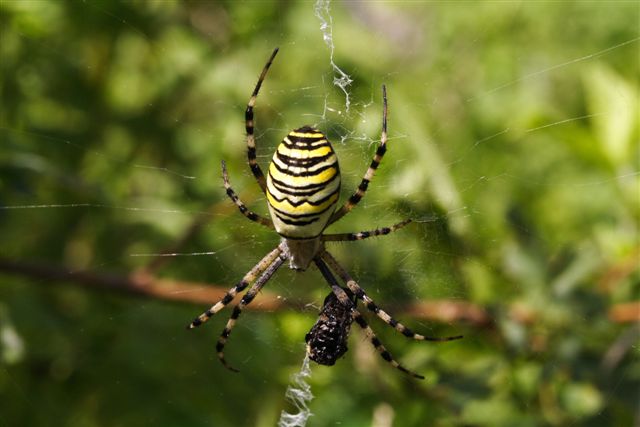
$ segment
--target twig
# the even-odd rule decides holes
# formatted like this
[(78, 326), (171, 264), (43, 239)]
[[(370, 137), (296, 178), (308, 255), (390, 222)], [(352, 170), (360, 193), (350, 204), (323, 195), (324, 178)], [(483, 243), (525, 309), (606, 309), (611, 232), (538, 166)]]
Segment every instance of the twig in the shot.
[(619, 262), (615, 264), (602, 274), (598, 284), (600, 289), (610, 293), (621, 283), (628, 277), (640, 268), (640, 247), (637, 247), (626, 256), (622, 258)]
[[(205, 283), (160, 279), (145, 271), (141, 271), (127, 275), (120, 275), (106, 272), (88, 271), (74, 271), (68, 268), (48, 264), (16, 261), (0, 257), (0, 272), (19, 275), (35, 279), (43, 279), (42, 284), (49, 284), (53, 282), (61, 282), (83, 286), (89, 289), (98, 289), (151, 298), (202, 305), (208, 305), (223, 298), (230, 286), (217, 286)], [(459, 321), (465, 321), (477, 326), (483, 326), (490, 323), (490, 317), (483, 308), (472, 303), (447, 300), (435, 300), (403, 305), (401, 311), (417, 318), (448, 323)], [(302, 302), (283, 299), (268, 291), (262, 291), (259, 301), (246, 308), (259, 311), (275, 311), (283, 309), (299, 309), (308, 305)]]
[[(202, 305), (210, 304), (223, 298), (230, 286), (219, 286), (203, 283), (164, 279), (160, 279), (145, 271), (141, 271), (127, 275), (120, 275), (107, 272), (89, 271), (74, 271), (68, 268), (42, 263), (16, 261), (0, 257), (0, 272), (24, 276), (35, 279), (44, 279), (41, 283), (62, 282), (85, 286), (89, 289), (99, 289), (158, 299)], [(434, 300), (411, 303), (395, 308), (412, 317), (446, 323), (467, 322), (477, 327), (486, 327), (492, 324), (492, 317), (483, 307), (469, 302), (449, 300)], [(299, 309), (308, 305), (303, 302), (284, 299), (268, 291), (262, 291), (259, 302), (246, 308), (258, 311), (277, 311), (283, 309)], [(609, 318), (613, 323), (640, 322), (640, 301), (615, 304), (609, 310)], [(519, 315), (516, 304), (511, 309), (511, 317), (520, 323), (529, 324), (534, 322), (536, 314), (530, 313), (526, 316)]]
[[(159, 279), (150, 274), (142, 273), (128, 275), (119, 275), (105, 272), (87, 271), (74, 271), (67, 268), (39, 263), (14, 261), (0, 257), (0, 271), (38, 279), (45, 279), (42, 283), (63, 282), (84, 286), (88, 288), (100, 289), (159, 299), (205, 305), (220, 299), (225, 295), (227, 288), (220, 287), (202, 283)], [(260, 303), (251, 306), (254, 310), (267, 311), (278, 310), (291, 304), (286, 301), (268, 292), (264, 292), (260, 299)]]
[(619, 323), (640, 322), (640, 301), (636, 301), (634, 302), (630, 302), (617, 304), (611, 307), (608, 314), (610, 320), (614, 322)]
[(410, 316), (417, 318), (428, 319), (436, 319), (443, 322), (465, 321), (478, 326), (486, 326), (492, 324), (491, 317), (484, 308), (469, 302), (449, 300), (438, 300), (436, 301), (424, 301), (411, 304), (403, 311)]

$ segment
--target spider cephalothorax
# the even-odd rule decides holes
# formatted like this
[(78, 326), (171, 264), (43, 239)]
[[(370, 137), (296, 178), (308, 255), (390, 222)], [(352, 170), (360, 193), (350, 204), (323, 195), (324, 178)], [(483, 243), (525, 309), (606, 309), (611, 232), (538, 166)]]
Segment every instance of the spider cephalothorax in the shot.
[[(364, 331), (372, 344), (385, 360), (400, 370), (417, 378), (423, 377), (399, 365), (380, 342), (357, 309), (358, 300), (385, 322), (407, 337), (417, 340), (446, 341), (461, 338), (461, 336), (434, 338), (417, 334), (393, 318), (378, 306), (326, 250), (324, 243), (330, 241), (350, 241), (388, 234), (408, 224), (409, 219), (389, 227), (355, 233), (325, 234), (325, 229), (353, 209), (364, 195), (372, 178), (386, 151), (387, 133), (387, 104), (386, 87), (382, 86), (383, 104), (381, 139), (372, 161), (359, 186), (343, 206), (336, 210), (340, 189), (340, 172), (337, 157), (330, 143), (323, 133), (314, 127), (306, 126), (291, 131), (279, 145), (273, 157), (266, 179), (256, 159), (253, 108), (261, 86), (279, 49), (275, 49), (264, 67), (248, 103), (245, 115), (249, 166), (267, 200), (271, 219), (265, 218), (247, 209), (231, 187), (224, 160), (222, 164), (223, 182), (228, 196), (248, 219), (273, 229), (282, 237), (280, 244), (270, 252), (215, 304), (195, 319), (188, 327), (193, 329), (205, 322), (231, 302), (237, 295), (253, 283), (233, 311), (216, 345), (219, 359), (228, 369), (235, 370), (225, 361), (223, 349), (239, 315), (283, 263), (288, 259), (291, 269), (306, 270), (312, 262), (316, 265), (331, 288), (332, 294), (327, 297), (319, 319), (307, 336), (307, 351), (311, 359), (323, 364), (332, 364), (345, 353), (350, 326), (354, 320)], [(340, 287), (334, 273), (346, 284), (346, 288)]]

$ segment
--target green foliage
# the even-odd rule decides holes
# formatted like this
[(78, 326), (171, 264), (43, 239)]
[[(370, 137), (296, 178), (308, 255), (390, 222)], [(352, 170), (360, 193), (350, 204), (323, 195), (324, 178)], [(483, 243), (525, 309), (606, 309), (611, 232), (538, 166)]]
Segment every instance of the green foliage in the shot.
[[(310, 425), (364, 426), (390, 415), (395, 426), (637, 425), (640, 378), (637, 317), (618, 318), (616, 308), (639, 300), (640, 134), (637, 4), (630, 2), (489, 2), (455, 5), (444, 2), (336, 3), (331, 8), (335, 63), (353, 79), (349, 112), (342, 91), (332, 85), (333, 73), (314, 4), (306, 2), (4, 1), (0, 5), (0, 233), (3, 237), (1, 258), (125, 275), (147, 264), (152, 258), (132, 254), (158, 253), (173, 245), (198, 216), (205, 214), (211, 221), (178, 250), (183, 253), (215, 251), (214, 255), (175, 257), (157, 273), (164, 278), (231, 286), (277, 241), (277, 236), (237, 215), (221, 188), (219, 160), (226, 159), (234, 186), (256, 211), (266, 215), (265, 203), (245, 164), (243, 111), (258, 74), (273, 46), (282, 48), (255, 107), (259, 161), (265, 166), (278, 141), (291, 129), (312, 122), (328, 133), (341, 160), (344, 198), (358, 183), (379, 137), (382, 82), (389, 88), (389, 151), (362, 205), (332, 229), (339, 232), (372, 229), (410, 216), (416, 223), (383, 239), (331, 245), (330, 249), (378, 303), (417, 330), (433, 335), (465, 334), (464, 340), (440, 344), (409, 342), (370, 315), (368, 320), (397, 360), (428, 377), (424, 382), (409, 380), (383, 362), (356, 329), (346, 356), (332, 368), (313, 366)], [(214, 341), (230, 311), (225, 311), (195, 332), (183, 328), (203, 307), (131, 296), (0, 270), (0, 425), (59, 426), (273, 426), (284, 407), (284, 389), (304, 356), (304, 338), (328, 289), (315, 269), (299, 274), (282, 269), (266, 288), (285, 299), (314, 304), (300, 309), (244, 313), (227, 347), (227, 356), (242, 372), (230, 374), (216, 361)], [(489, 322), (477, 323), (460, 319), (444, 324), (410, 318), (401, 308), (415, 301), (433, 299), (472, 303), (486, 312)]]

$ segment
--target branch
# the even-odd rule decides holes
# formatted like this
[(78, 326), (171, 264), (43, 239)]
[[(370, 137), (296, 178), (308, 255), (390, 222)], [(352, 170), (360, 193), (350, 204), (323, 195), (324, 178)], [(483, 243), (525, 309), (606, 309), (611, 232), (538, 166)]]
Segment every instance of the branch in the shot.
[(598, 284), (600, 289), (606, 292), (610, 293), (627, 278), (636, 271), (637, 271), (640, 266), (639, 259), (640, 261), (640, 246), (638, 246), (616, 263), (605, 271), (600, 278)]
[(611, 321), (618, 323), (623, 323), (640, 322), (640, 300), (635, 302), (620, 303), (611, 307), (608, 314)]
[[(159, 279), (150, 274), (142, 273), (136, 273), (128, 275), (119, 275), (105, 272), (85, 271), (76, 271), (57, 266), (39, 263), (13, 261), (5, 258), (0, 257), (0, 272), (19, 275), (39, 279), (45, 279), (47, 283), (51, 281), (65, 282), (83, 286), (89, 289), (100, 289), (165, 300), (191, 303), (201, 305), (207, 305), (224, 297), (227, 289), (203, 283)], [(289, 305), (286, 301), (265, 291), (258, 304), (251, 306), (254, 310), (271, 311), (279, 309)]]
[(428, 319), (433, 319), (443, 322), (452, 323), (458, 321), (465, 321), (477, 326), (488, 326), (493, 323), (489, 314), (485, 309), (475, 304), (469, 302), (449, 300), (436, 300), (432, 301), (423, 301), (414, 303), (407, 306), (403, 312), (415, 318)]
[[(0, 272), (36, 279), (45, 279), (40, 284), (47, 284), (51, 282), (63, 282), (82, 286), (88, 289), (98, 289), (138, 296), (207, 306), (223, 298), (230, 286), (216, 286), (204, 283), (160, 279), (145, 270), (127, 275), (119, 275), (105, 272), (89, 271), (74, 271), (67, 268), (41, 263), (15, 261), (0, 257)], [(466, 321), (477, 326), (483, 326), (490, 323), (490, 317), (484, 309), (471, 303), (446, 300), (436, 300), (413, 303), (403, 306), (402, 311), (416, 318), (448, 323), (458, 321)], [(275, 311), (283, 309), (300, 309), (308, 305), (301, 302), (292, 301), (281, 298), (268, 291), (262, 291), (260, 300), (246, 308), (259, 311)]]
[[(223, 298), (230, 286), (217, 286), (205, 283), (160, 279), (144, 270), (126, 275), (120, 275), (106, 272), (88, 271), (74, 271), (67, 268), (41, 263), (14, 261), (0, 256), (0, 272), (36, 279), (44, 279), (38, 283), (61, 282), (83, 286), (89, 289), (99, 289), (143, 297), (194, 304), (204, 307)], [(432, 300), (413, 303), (394, 308), (412, 317), (446, 323), (467, 322), (477, 327), (487, 327), (493, 323), (490, 313), (479, 305), (468, 302), (453, 300)], [(303, 302), (284, 299), (268, 291), (262, 291), (260, 300), (246, 308), (251, 310), (271, 312), (283, 309), (301, 309), (309, 305)], [(640, 322), (640, 301), (614, 304), (609, 310), (609, 318), (613, 323)], [(536, 316), (535, 313), (523, 313), (519, 304), (510, 306), (510, 317), (522, 324), (532, 324)]]

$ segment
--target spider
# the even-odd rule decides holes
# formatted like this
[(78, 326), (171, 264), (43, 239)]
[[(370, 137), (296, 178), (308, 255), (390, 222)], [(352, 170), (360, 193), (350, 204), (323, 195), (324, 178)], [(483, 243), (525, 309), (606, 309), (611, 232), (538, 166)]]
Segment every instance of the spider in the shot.
[[(224, 366), (233, 371), (239, 371), (227, 363), (223, 350), (240, 314), (284, 262), (288, 260), (290, 269), (304, 271), (314, 262), (332, 289), (316, 326), (307, 335), (307, 353), (320, 364), (333, 364), (345, 351), (350, 325), (354, 321), (364, 330), (370, 341), (384, 359), (398, 369), (416, 378), (425, 378), (405, 368), (395, 361), (377, 338), (356, 307), (357, 299), (386, 323), (408, 338), (423, 341), (449, 341), (463, 336), (436, 338), (417, 334), (393, 318), (378, 306), (325, 248), (325, 242), (360, 240), (375, 236), (387, 235), (409, 224), (409, 219), (388, 227), (354, 233), (325, 234), (324, 230), (351, 211), (362, 199), (386, 151), (387, 133), (387, 103), (386, 86), (382, 86), (383, 107), (381, 139), (371, 163), (357, 189), (340, 208), (336, 210), (341, 182), (337, 157), (330, 143), (322, 132), (312, 126), (304, 126), (290, 132), (278, 146), (270, 164), (266, 178), (257, 162), (254, 129), (254, 108), (260, 88), (278, 51), (276, 47), (263, 68), (246, 108), (245, 119), (248, 164), (262, 192), (266, 195), (270, 218), (263, 217), (249, 210), (231, 187), (225, 161), (221, 162), (223, 182), (227, 194), (243, 215), (250, 220), (275, 230), (282, 237), (279, 245), (265, 256), (233, 287), (222, 298), (190, 323), (187, 329), (192, 329), (202, 324), (224, 308), (241, 292), (253, 283), (233, 310), (217, 342), (216, 348), (218, 357)], [(320, 330), (329, 331), (328, 337), (334, 344), (324, 349)], [(345, 283), (346, 289), (340, 286), (334, 273)]]

